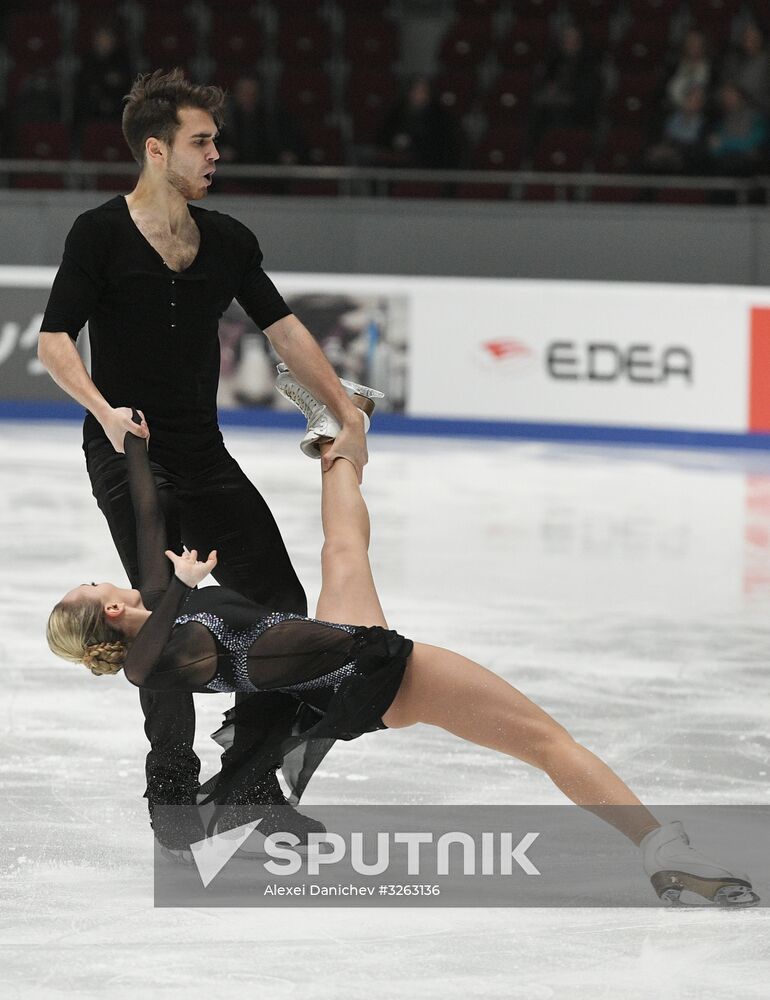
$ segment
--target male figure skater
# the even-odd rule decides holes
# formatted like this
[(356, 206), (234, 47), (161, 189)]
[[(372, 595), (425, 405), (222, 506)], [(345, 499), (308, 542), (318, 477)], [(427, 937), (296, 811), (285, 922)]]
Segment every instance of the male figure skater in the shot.
[[(232, 217), (188, 204), (207, 195), (219, 156), (216, 146), (224, 95), (219, 88), (193, 85), (176, 70), (139, 76), (128, 95), (123, 116), (123, 134), (141, 170), (135, 189), (79, 216), (70, 231), (43, 321), (37, 354), (56, 382), (86, 409), (83, 447), (92, 488), (133, 587), (139, 580), (135, 527), (126, 477), (123, 441), (126, 432), (148, 437), (153, 471), (162, 497), (170, 547), (220, 551), (216, 579), (264, 606), (306, 614), (306, 599), (267, 504), (224, 447), (217, 421), (216, 395), (219, 372), (218, 319), (236, 297), (294, 373), (332, 413), (343, 429), (323, 463), (330, 466), (336, 456), (347, 456), (361, 477), (367, 454), (361, 418), (311, 334), (291, 312), (261, 267), (262, 253), (254, 234)], [(195, 720), (191, 694), (141, 690), (140, 695), (150, 747), (146, 765), (148, 803), (156, 837), (168, 849), (190, 845), (190, 831), (161, 830), (152, 817), (157, 804), (189, 804), (197, 793), (200, 762), (192, 748)], [(240, 694), (239, 718), (247, 717), (222, 761), (269, 730), (270, 702)], [(258, 786), (239, 790), (240, 803), (284, 802), (274, 772)], [(88, 320), (93, 374), (86, 373), (74, 343)], [(311, 822), (296, 814), (297, 833), (301, 836)], [(131, 406), (143, 412), (142, 425), (133, 423)]]

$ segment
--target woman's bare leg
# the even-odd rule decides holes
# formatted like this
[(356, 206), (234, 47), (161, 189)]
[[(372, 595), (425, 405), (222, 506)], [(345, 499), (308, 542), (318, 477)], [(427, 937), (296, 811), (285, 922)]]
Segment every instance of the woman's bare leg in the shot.
[[(540, 708), (497, 675), (457, 653), (424, 644), (415, 644), (400, 689), (382, 720), (392, 729), (420, 722), (438, 726), (466, 740), (511, 755), (545, 771), (569, 799), (599, 815), (638, 844), (644, 835), (660, 824), (612, 770), (587, 749), (573, 740), (569, 733)], [(322, 586), (315, 617), (336, 623), (387, 626), (372, 577), (368, 556), (370, 521), (353, 465), (340, 458), (322, 476), (322, 520), (325, 540), (322, 552)], [(322, 453), (332, 445), (321, 445)]]
[(543, 770), (569, 799), (599, 816), (638, 844), (646, 833), (661, 825), (618, 776), (596, 756), (572, 738), (568, 732), (545, 712), (499, 676), (459, 654), (433, 646), (415, 644), (399, 692), (382, 720), (390, 727), (397, 728), (420, 722), (437, 726), (473, 743), (506, 753)]
[[(353, 464), (339, 457), (328, 471), (322, 473), (322, 522), (324, 534), (324, 543), (322, 551), (322, 585), (315, 616), (322, 620), (336, 623), (369, 626), (387, 626), (375, 587), (368, 556), (370, 525), (368, 510), (362, 496)], [(332, 446), (330, 442), (321, 446), (322, 455)]]

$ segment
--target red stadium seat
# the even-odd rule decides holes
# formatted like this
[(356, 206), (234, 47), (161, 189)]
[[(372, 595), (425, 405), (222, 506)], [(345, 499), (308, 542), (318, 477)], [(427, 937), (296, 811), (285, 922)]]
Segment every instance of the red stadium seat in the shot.
[(622, 71), (618, 81), (616, 94), (627, 94), (634, 95), (646, 101), (656, 101), (663, 83), (663, 79), (659, 68), (641, 70), (633, 69), (628, 72)]
[(520, 167), (526, 145), (526, 131), (523, 127), (499, 126), (491, 129), (481, 141), (473, 153), (472, 162), (474, 168), (488, 170), (515, 170)]
[(61, 36), (58, 18), (52, 14), (31, 13), (33, 14), (14, 14), (7, 17), (6, 40), (8, 51), (16, 69), (28, 72), (35, 69), (48, 66), (58, 58), (61, 53)]
[(369, 141), (373, 139), (385, 116), (395, 104), (399, 96), (399, 87), (395, 77), (389, 72), (358, 71), (351, 74), (347, 82), (346, 91), (346, 105), (351, 115), (354, 135), (358, 142)]
[(470, 111), (476, 95), (476, 74), (474, 70), (441, 74), (434, 83), (434, 91), (437, 101), (448, 111), (457, 116), (463, 116)]
[(81, 158), (88, 161), (117, 162), (126, 162), (132, 159), (120, 125), (101, 121), (91, 121), (84, 127), (81, 148)]
[(629, 10), (633, 17), (647, 23), (659, 19), (664, 20), (668, 23), (675, 12), (681, 5), (680, 0), (628, 0)]
[(507, 70), (521, 70), (534, 67), (546, 58), (551, 42), (550, 28), (547, 21), (536, 20), (520, 21), (516, 22), (513, 28), (502, 38), (497, 47), (497, 57), (502, 67)]
[(18, 136), (16, 146), (17, 155), (21, 158), (28, 159), (59, 160), (68, 159), (70, 152), (70, 136), (68, 127), (60, 122), (28, 123), (21, 125)]
[(488, 118), (491, 127), (495, 124), (516, 124), (522, 122), (528, 114), (533, 90), (534, 74), (531, 69), (503, 72), (497, 78), (484, 100), (483, 109)]
[(603, 20), (608, 20), (615, 14), (617, 6), (617, 0), (568, 0), (568, 5), (570, 12), (577, 21), (581, 23), (588, 21)]
[(633, 172), (639, 167), (642, 153), (645, 142), (645, 133), (633, 130), (617, 129), (610, 132), (601, 149), (594, 159), (594, 166), (597, 173), (624, 173)]
[[(46, 123), (25, 123), (20, 128), (16, 145), (16, 153), (19, 158), (47, 160), (67, 160), (70, 154), (70, 136), (68, 127), (59, 121)], [(17, 188), (34, 189), (63, 189), (64, 183), (62, 175), (54, 174), (31, 174), (15, 175), (12, 185)]]
[(278, 57), (289, 67), (298, 67), (319, 68), (331, 55), (331, 35), (329, 27), (326, 22), (315, 16), (287, 15), (281, 14), (276, 41)]
[[(336, 6), (342, 10), (346, 19), (352, 17), (361, 16), (361, 9), (362, 5), (361, 0), (335, 0)], [(385, 8), (389, 7), (392, 0), (366, 0), (366, 16), (375, 17), (383, 16)]]
[(306, 122), (318, 122), (332, 110), (332, 96), (330, 80), (324, 71), (319, 69), (300, 69), (286, 68), (281, 78), (279, 88), (279, 103), (295, 116)]
[[(532, 165), (534, 170), (573, 173), (582, 171), (592, 142), (592, 132), (584, 129), (554, 129), (545, 133), (538, 144), (533, 156)], [(525, 200), (554, 200), (574, 197), (571, 188), (563, 192), (549, 185), (528, 185), (524, 193)]]
[[(474, 151), (471, 160), (471, 167), (480, 170), (515, 170), (520, 166), (525, 147), (526, 131), (522, 128), (499, 126), (491, 129)], [(501, 200), (509, 198), (511, 185), (507, 183), (498, 184), (494, 183), (464, 182), (456, 187), (456, 196), (463, 199), (486, 200)]]
[(477, 16), (492, 16), (497, 13), (501, 5), (500, 0), (455, 0), (455, 10), (458, 16), (463, 18)]
[(515, 11), (517, 15), (527, 20), (540, 18), (541, 19), (549, 18), (555, 14), (559, 6), (559, 0), (519, 0), (515, 5)]
[[(602, 148), (594, 158), (594, 172), (599, 173), (632, 173), (639, 167), (645, 140), (645, 134), (630, 130), (617, 129), (611, 132)], [(622, 188), (607, 186), (597, 186), (590, 191), (591, 201), (618, 202), (635, 202), (641, 199), (642, 189), (637, 187), (629, 188)]]
[(227, 67), (239, 66), (245, 70), (248, 66), (253, 70), (253, 63), (263, 55), (264, 47), (263, 33), (261, 28), (252, 17), (241, 15), (218, 15), (213, 19), (209, 39), (209, 52), (219, 65)]
[(371, 69), (381, 66), (389, 67), (399, 59), (399, 30), (395, 23), (382, 17), (360, 16), (351, 16), (346, 19), (344, 41), (344, 56), (351, 64), (364, 65)]
[(545, 133), (538, 144), (533, 156), (533, 166), (534, 170), (571, 172), (579, 172), (583, 167), (592, 143), (593, 136), (589, 129), (552, 129)]
[[(104, 15), (85, 13), (80, 13), (74, 38), (74, 44), (76, 55), (82, 56), (89, 51), (94, 30), (104, 24)], [(126, 32), (125, 23), (119, 20), (116, 13), (111, 22), (115, 28), (118, 38), (118, 44), (122, 46), (125, 42)]]
[(310, 164), (316, 165), (339, 165), (345, 163), (344, 149), (342, 137), (340, 130), (337, 126), (319, 125), (307, 127), (306, 134)]
[(569, 0), (569, 9), (582, 32), (587, 45), (596, 51), (602, 51), (608, 44), (610, 24), (617, 8), (617, 0)]
[(493, 27), (491, 19), (485, 15), (458, 19), (449, 29), (440, 43), (438, 61), (446, 71), (464, 71), (475, 70), (486, 57), (492, 47)]
[[(83, 160), (116, 163), (128, 163), (133, 161), (121, 129), (120, 125), (98, 121), (88, 122), (84, 130), (81, 147), (81, 156)], [(138, 165), (132, 173), (132, 167), (127, 166), (127, 173), (118, 175), (96, 175), (96, 189), (108, 191), (126, 191), (131, 189), (137, 181)]]
[(152, 67), (169, 69), (176, 66), (186, 66), (197, 50), (197, 35), (191, 23), (184, 18), (153, 10), (147, 10), (142, 45), (143, 51)]
[(621, 41), (613, 53), (616, 64), (623, 72), (644, 71), (663, 66), (669, 45), (669, 25), (662, 21), (653, 21), (645, 24), (634, 25)]
[(642, 131), (648, 128), (651, 119), (658, 107), (649, 91), (630, 85), (617, 91), (608, 102), (606, 109), (613, 126)]

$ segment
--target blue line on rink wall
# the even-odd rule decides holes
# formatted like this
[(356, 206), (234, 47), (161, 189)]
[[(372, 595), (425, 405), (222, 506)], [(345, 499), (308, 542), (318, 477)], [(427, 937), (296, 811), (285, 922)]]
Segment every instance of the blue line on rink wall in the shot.
[[(494, 421), (412, 417), (389, 413), (376, 414), (373, 432), (405, 435), (474, 437), (513, 440), (520, 439), (570, 442), (587, 442), (703, 448), (728, 448), (770, 450), (770, 434), (749, 434), (572, 424)], [(79, 406), (66, 402), (0, 401), (0, 420), (39, 421), (57, 420), (81, 421), (84, 412)], [(298, 429), (305, 425), (300, 414), (256, 408), (220, 411), (221, 426)]]

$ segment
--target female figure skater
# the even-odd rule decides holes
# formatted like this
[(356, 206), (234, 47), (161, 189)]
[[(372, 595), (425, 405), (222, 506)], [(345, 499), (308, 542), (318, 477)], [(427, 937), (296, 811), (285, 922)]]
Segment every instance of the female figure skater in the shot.
[[(126, 434), (125, 450), (139, 545), (141, 589), (125, 590), (108, 583), (82, 585), (69, 592), (50, 614), (47, 636), (51, 649), (64, 658), (85, 664), (95, 674), (123, 672), (134, 685), (160, 690), (217, 691), (286, 691), (298, 700), (292, 719), (277, 719), (273, 744), (242, 755), (223, 775), (207, 801), (224, 801), (224, 791), (247, 770), (251, 778), (262, 767), (299, 749), (302, 766), (287, 776), (297, 802), (312, 771), (335, 738), (352, 739), (370, 730), (407, 727), (419, 722), (439, 727), (473, 743), (516, 757), (544, 771), (569, 799), (605, 819), (641, 847), (643, 864), (658, 895), (675, 903), (685, 889), (720, 905), (750, 905), (758, 900), (747, 878), (731, 872), (691, 848), (680, 822), (661, 825), (617, 775), (539, 707), (497, 675), (456, 652), (411, 641), (389, 630), (377, 595), (368, 558), (369, 518), (353, 465), (344, 459), (322, 464), (322, 587), (314, 619), (260, 607), (222, 586), (195, 589), (216, 565), (216, 551), (199, 560), (197, 552), (165, 552), (164, 524), (143, 438)], [(309, 419), (302, 450), (324, 457), (335, 432), (333, 417), (284, 369), (277, 386)], [(370, 409), (375, 391), (348, 385), (362, 409)]]

